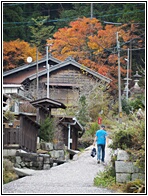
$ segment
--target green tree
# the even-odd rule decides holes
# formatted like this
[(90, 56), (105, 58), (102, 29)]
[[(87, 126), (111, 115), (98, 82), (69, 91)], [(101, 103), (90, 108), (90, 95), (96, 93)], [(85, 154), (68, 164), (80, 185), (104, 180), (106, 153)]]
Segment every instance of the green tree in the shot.
[(22, 25), (23, 23), (23, 19), (22, 15), (23, 11), (21, 7), (17, 6), (11, 6), (7, 4), (4, 4), (3, 7), (3, 37), (4, 41), (6, 41), (15, 40), (19, 38), (24, 39), (25, 37), (25, 35), (24, 30)]
[(31, 43), (33, 43), (33, 45), (37, 46), (40, 52), (45, 52), (45, 50), (46, 40), (50, 38), (52, 35), (52, 31), (53, 33), (54, 26), (48, 26), (47, 23), (48, 17), (42, 16), (40, 16), (35, 19), (36, 18), (32, 18), (33, 25), (29, 27), (31, 31), (32, 35), (31, 36)]
[(86, 101), (86, 97), (83, 95), (82, 95), (79, 100), (79, 110), (76, 115), (77, 118), (82, 125), (83, 126), (85, 126), (90, 120), (89, 114), (88, 111), (88, 107)]
[(39, 133), (39, 137), (46, 142), (53, 142), (55, 130), (56, 125), (54, 119), (52, 118), (47, 117), (41, 124), (40, 130)]

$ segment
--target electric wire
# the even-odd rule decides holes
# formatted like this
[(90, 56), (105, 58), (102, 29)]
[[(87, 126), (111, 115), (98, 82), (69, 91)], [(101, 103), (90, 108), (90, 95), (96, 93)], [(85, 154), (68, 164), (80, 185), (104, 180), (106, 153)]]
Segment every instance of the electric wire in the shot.
[[(45, 22), (56, 22), (67, 21), (72, 19), (77, 20), (78, 18), (79, 17), (75, 18), (77, 17), (73, 17), (69, 18), (57, 19), (50, 19)], [(32, 24), (30, 23), (34, 24), (30, 21), (26, 22), (4, 22), (2, 23), (7, 25), (8, 24)], [(115, 14), (111, 14), (100, 16), (99, 17), (112, 16), (114, 16), (123, 14), (125, 13), (119, 13)], [(131, 12), (126, 12), (126, 14), (130, 14), (135, 13), (135, 11)], [(136, 11), (136, 14), (138, 12), (143, 12), (146, 10), (138, 10), (140, 11)], [(104, 21), (102, 22), (106, 22), (108, 21)], [(97, 17), (93, 17), (96, 18), (97, 18)], [(128, 23), (123, 23), (126, 24)], [(140, 23), (143, 24), (145, 23)]]

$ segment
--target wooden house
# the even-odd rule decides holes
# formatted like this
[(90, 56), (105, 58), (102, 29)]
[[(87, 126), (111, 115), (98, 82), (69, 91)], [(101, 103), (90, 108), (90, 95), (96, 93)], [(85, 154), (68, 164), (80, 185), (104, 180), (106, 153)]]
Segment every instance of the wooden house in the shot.
[(68, 149), (71, 149), (76, 150), (77, 148), (78, 138), (80, 138), (83, 134), (85, 130), (83, 126), (79, 123), (77, 119), (72, 117), (55, 116), (51, 115), (51, 109), (58, 108), (60, 108), (65, 109), (66, 107), (63, 103), (47, 98), (42, 98), (31, 102), (32, 105), (37, 108), (37, 116), (36, 120), (38, 123), (43, 121), (48, 116), (52, 118), (56, 118), (57, 126), (57, 130), (55, 134), (55, 138), (54, 139), (58, 142), (56, 143), (61, 143), (68, 147)]
[(61, 108), (65, 109), (66, 107), (65, 105), (59, 102), (57, 102), (53, 100), (47, 99), (45, 97), (45, 99), (33, 101), (32, 105), (37, 107), (39, 112), (38, 115), (31, 113), (33, 114), (25, 113), (21, 113), (15, 114), (15, 120), (12, 122), (6, 121), (6, 119), (3, 123), (3, 145), (4, 149), (8, 149), (13, 148), (18, 149), (22, 149), (26, 151), (36, 152), (37, 139), (39, 131), (40, 126), (39, 121), (40, 123), (39, 119), (44, 120), (46, 116), (47, 115), (45, 114), (50, 115), (51, 109), (54, 108)]
[(78, 138), (79, 138), (84, 134), (85, 130), (84, 128), (75, 117), (71, 117), (65, 116), (67, 117), (58, 117), (59, 121), (59, 124), (63, 127), (61, 128), (62, 134), (62, 139), (64, 143), (68, 148), (68, 149), (77, 150), (78, 146)]
[[(51, 108), (65, 108), (65, 106), (77, 106), (79, 98), (83, 95), (91, 92), (92, 88), (97, 84), (107, 86), (112, 80), (78, 63), (71, 57), (62, 62), (58, 60), (51, 56), (49, 56), (48, 59), (49, 68), (49, 72), (47, 74), (46, 63), (46, 58), (41, 59), (40, 61), (24, 65), (11, 70), (7, 71), (3, 73), (3, 89), (4, 93), (9, 94), (15, 96), (15, 101), (20, 104), (21, 101), (21, 105), (23, 98), (25, 99), (32, 105), (37, 109), (36, 121), (28, 116), (20, 115), (20, 123), (21, 128), (19, 126), (14, 132), (12, 138), (20, 133), (22, 135), (17, 137), (14, 143), (21, 143), (18, 145), (29, 150), (35, 151), (35, 145), (33, 146), (29, 143), (23, 143), (22, 137), (27, 137), (28, 131), (26, 125), (29, 124), (30, 128), (34, 135), (34, 141), (36, 140), (38, 127), (38, 123), (44, 119), (47, 114), (51, 115)], [(82, 136), (84, 132), (84, 129), (77, 120), (72, 117), (61, 117), (59, 125), (62, 137), (61, 138), (65, 145), (68, 145), (68, 148), (77, 149), (77, 144), (78, 138)], [(4, 144), (5, 147), (12, 143), (11, 139), (7, 140), (11, 132), (5, 135)], [(49, 94), (47, 97), (47, 86), (49, 87)], [(47, 79), (49, 73), (49, 83), (47, 84)], [(17, 109), (18, 115), (21, 112)], [(25, 134), (26, 129), (26, 136), (22, 136)], [(16, 130), (22, 129), (20, 131)]]
[(47, 84), (47, 76), (48, 76), (46, 67), (46, 58), (38, 62), (39, 72), (36, 71), (36, 63), (31, 64), (22, 66), (6, 72), (4, 72), (3, 76), (3, 80), (5, 87), (10, 84), (21, 84), (23, 89), (24, 96), (29, 98), (33, 100), (42, 98), (46, 97), (47, 91), (47, 85), (49, 85), (49, 98), (54, 100), (59, 101), (67, 105), (77, 105), (79, 97), (84, 94), (90, 92), (92, 88), (97, 84), (95, 83), (100, 83), (103, 85), (108, 85), (112, 80), (92, 70), (87, 67), (76, 62), (73, 58), (70, 57), (65, 60), (66, 61), (60, 62), (51, 56), (48, 58), (49, 68), (49, 84)]

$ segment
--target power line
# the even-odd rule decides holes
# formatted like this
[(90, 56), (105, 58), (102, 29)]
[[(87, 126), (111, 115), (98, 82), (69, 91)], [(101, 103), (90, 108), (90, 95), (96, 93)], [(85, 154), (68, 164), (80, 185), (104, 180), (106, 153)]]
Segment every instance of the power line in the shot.
[[(144, 50), (146, 48), (138, 48), (134, 49), (128, 49), (133, 51), (136, 50)], [(127, 49), (120, 49), (123, 51), (129, 50)]]
[[(45, 22), (54, 22), (67, 21), (71, 19), (77, 20), (79, 18), (72, 17), (70, 18), (56, 19), (48, 20)], [(32, 22), (30, 21), (28, 22), (4, 22), (2, 23), (7, 25), (8, 24), (29, 24)], [(124, 13), (118, 13), (116, 14), (111, 14), (100, 16), (97, 17), (113, 16), (120, 15)], [(126, 12), (126, 14), (131, 14), (137, 12), (135, 13), (139, 12), (143, 12), (146, 10), (140, 10), (138, 11)], [(109, 22), (110, 24), (114, 22)], [(118, 23), (116, 24), (120, 24), (122, 23)], [(107, 24), (107, 21), (103, 21), (106, 22)], [(126, 24), (128, 23), (123, 23)]]
[(102, 23), (109, 24), (121, 25), (124, 24), (146, 24), (144, 23), (136, 23), (132, 22), (128, 23), (130, 22), (126, 23), (119, 23), (106, 21), (102, 21), (104, 22)]

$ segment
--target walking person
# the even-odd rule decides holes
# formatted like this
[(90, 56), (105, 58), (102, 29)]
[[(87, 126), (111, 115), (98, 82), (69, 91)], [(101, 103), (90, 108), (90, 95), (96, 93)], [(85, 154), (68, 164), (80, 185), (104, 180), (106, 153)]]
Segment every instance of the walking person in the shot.
[(95, 136), (93, 145), (95, 146), (95, 145), (97, 141), (97, 163), (100, 164), (98, 163), (102, 162), (104, 166), (105, 164), (104, 160), (105, 158), (105, 148), (106, 142), (107, 132), (105, 130), (105, 125), (101, 125), (101, 129), (96, 131), (96, 136)]

